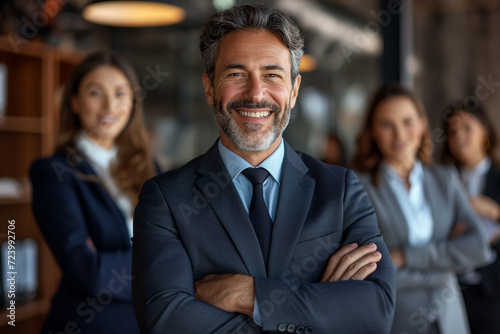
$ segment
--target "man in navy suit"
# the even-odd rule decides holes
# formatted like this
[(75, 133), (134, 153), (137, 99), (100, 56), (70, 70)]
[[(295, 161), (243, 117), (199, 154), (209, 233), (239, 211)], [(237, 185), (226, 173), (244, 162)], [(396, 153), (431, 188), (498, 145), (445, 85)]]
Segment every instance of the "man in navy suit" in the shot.
[[(180, 168), (147, 181), (142, 189), (134, 220), (133, 257), (133, 293), (136, 312), (143, 333), (250, 333), (276, 332), (303, 333), (389, 333), (394, 310), (395, 290), (394, 270), (378, 228), (374, 210), (353, 171), (324, 164), (309, 156), (294, 151), (282, 138), (298, 93), (301, 78), (298, 71), (303, 45), (298, 27), (281, 10), (245, 5), (214, 14), (204, 26), (200, 39), (200, 47), (205, 64), (203, 82), (207, 103), (211, 105), (221, 136), (209, 151)], [(264, 175), (263, 181), (254, 181), (251, 170), (257, 167)]]

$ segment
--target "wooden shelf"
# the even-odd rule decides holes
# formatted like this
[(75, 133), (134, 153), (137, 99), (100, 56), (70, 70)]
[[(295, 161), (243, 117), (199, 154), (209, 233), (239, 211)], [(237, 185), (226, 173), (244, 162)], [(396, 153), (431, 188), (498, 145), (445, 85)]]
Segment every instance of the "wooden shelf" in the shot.
[[(34, 317), (45, 315), (49, 311), (50, 307), (50, 301), (46, 300), (37, 300), (29, 302), (22, 304), (18, 305), (16, 302), (16, 323), (24, 321), (22, 320), (27, 320)], [(7, 316), (8, 312), (4, 310), (0, 313), (0, 328), (7, 325), (10, 320)]]
[(31, 198), (28, 196), (24, 196), (17, 198), (0, 198), (0, 206), (5, 205), (26, 205), (31, 204)]
[(0, 309), (0, 332), (4, 334), (31, 333), (39, 333), (46, 315), (50, 308), (50, 302), (57, 288), (60, 275), (60, 271), (37, 225), (31, 209), (31, 189), (28, 179), (29, 168), (35, 159), (53, 154), (60, 97), (58, 93), (61, 87), (68, 79), (75, 68), (83, 59), (83, 54), (77, 51), (54, 48), (37, 41), (14, 40), (8, 36), (0, 36), (0, 63), (7, 65), (7, 101), (3, 115), (0, 120), (0, 156), (3, 162), (0, 166), (0, 177), (21, 180), (22, 190), (19, 197), (0, 198), (0, 242), (6, 230), (8, 220), (16, 220), (16, 239), (32, 239), (38, 244), (38, 294), (35, 300), (16, 305), (16, 327), (8, 326), (9, 319), (5, 309)]
[(3, 131), (15, 132), (30, 133), (40, 134), (44, 133), (43, 129), (44, 127), (44, 119), (36, 117), (24, 117), (8, 116), (0, 117), (0, 130)]
[(11, 53), (21, 56), (31, 57), (40, 59), (44, 57), (50, 49), (47, 45), (41, 42), (37, 41), (30, 41), (24, 40), (20, 38), (13, 38), (13, 36), (6, 35), (2, 35), (0, 38), (0, 51)]

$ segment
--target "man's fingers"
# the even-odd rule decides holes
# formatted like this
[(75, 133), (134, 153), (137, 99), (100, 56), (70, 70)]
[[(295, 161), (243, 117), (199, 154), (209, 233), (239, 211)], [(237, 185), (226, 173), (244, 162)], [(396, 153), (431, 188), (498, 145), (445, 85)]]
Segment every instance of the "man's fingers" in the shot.
[(359, 260), (365, 256), (376, 251), (377, 247), (375, 243), (372, 243), (359, 247), (351, 252), (343, 256), (340, 260), (337, 267), (328, 281), (339, 281), (342, 276), (348, 271), (348, 268), (352, 266), (355, 262)]
[(364, 280), (375, 271), (377, 267), (377, 263), (373, 262), (371, 262), (363, 267), (349, 279), (352, 280)]
[(326, 268), (322, 278), (320, 282), (325, 282), (329, 281), (329, 279), (333, 274), (343, 256), (351, 252), (357, 248), (359, 246), (355, 243), (351, 243), (343, 247), (331, 256), (328, 262), (327, 268)]
[[(377, 246), (373, 243), (368, 244), (360, 247), (353, 247), (352, 244), (345, 246), (331, 257), (328, 264), (322, 279), (321, 282), (334, 281), (339, 281), (343, 277), (351, 277), (362, 267), (370, 262), (378, 262), (381, 257), (380, 253), (376, 252)], [(370, 254), (377, 253), (375, 258)], [(371, 255), (366, 258), (363, 258), (368, 255)], [(362, 259), (359, 263), (356, 262)]]
[[(376, 265), (370, 273), (368, 269), (371, 269), (370, 264), (376, 264), (382, 257), (381, 252), (375, 251), (377, 252), (370, 253), (364, 256), (349, 266), (344, 273), (338, 280), (340, 281), (344, 280), (357, 279), (363, 280), (376, 269)], [(357, 278), (361, 276), (363, 278)]]

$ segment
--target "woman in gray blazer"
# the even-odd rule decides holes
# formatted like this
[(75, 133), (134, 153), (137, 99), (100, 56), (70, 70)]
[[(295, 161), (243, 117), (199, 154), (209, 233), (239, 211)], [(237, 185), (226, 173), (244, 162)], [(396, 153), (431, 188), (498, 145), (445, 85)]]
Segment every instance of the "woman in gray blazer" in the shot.
[(375, 95), (369, 108), (366, 123), (358, 139), (358, 150), (353, 163), (376, 211), (380, 229), (390, 252), (391, 259), (397, 271), (397, 292), (396, 309), (391, 333), (398, 334), (422, 333), (457, 334), (469, 334), (469, 328), (461, 294), (455, 276), (455, 271), (486, 262), (489, 256), (489, 249), (477, 219), (467, 202), (456, 173), (451, 169), (431, 165), (432, 142), (424, 107), (412, 92), (397, 84), (383, 86)]

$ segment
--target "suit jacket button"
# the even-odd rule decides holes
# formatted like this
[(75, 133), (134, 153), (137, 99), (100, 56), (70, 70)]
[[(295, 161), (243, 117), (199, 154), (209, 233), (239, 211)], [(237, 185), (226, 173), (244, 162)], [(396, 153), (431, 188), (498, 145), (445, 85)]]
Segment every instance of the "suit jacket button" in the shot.
[(283, 323), (282, 323), (278, 325), (278, 331), (281, 332), (285, 332), (287, 329), (287, 325)]
[(296, 330), (296, 333), (301, 334), (303, 334), (305, 330), (306, 329), (302, 326), (298, 326)]
[(289, 326), (288, 324), (287, 331), (290, 333), (294, 333), (295, 331), (295, 327), (296, 329), (295, 325), (291, 324)]
[(312, 327), (308, 327), (306, 328), (305, 329), (305, 333), (308, 334), (312, 333), (313, 332)]

